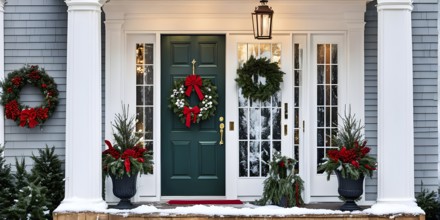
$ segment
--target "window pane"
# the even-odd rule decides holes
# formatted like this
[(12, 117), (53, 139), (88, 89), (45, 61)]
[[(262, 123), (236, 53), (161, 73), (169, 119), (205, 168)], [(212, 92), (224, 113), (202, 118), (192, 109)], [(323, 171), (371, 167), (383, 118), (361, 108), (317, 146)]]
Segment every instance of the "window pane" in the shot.
[(154, 58), (153, 49), (153, 44), (146, 44), (145, 47), (145, 64), (153, 64), (153, 56)]
[(241, 177), (245, 176), (244, 177), (248, 176), (248, 145), (247, 147), (248, 142), (246, 141), (240, 141), (239, 144), (239, 176)]
[(322, 44), (318, 44), (317, 47), (317, 63), (320, 64), (324, 64), (324, 45)]
[(145, 82), (146, 84), (153, 85), (153, 77), (154, 73), (153, 71), (153, 67), (152, 65), (148, 65), (146, 68), (145, 75), (145, 79), (146, 77)]
[(258, 141), (251, 141), (250, 143), (249, 158), (250, 176), (260, 176), (260, 142)]
[(332, 44), (332, 63), (334, 64), (338, 64), (338, 51), (337, 44)]

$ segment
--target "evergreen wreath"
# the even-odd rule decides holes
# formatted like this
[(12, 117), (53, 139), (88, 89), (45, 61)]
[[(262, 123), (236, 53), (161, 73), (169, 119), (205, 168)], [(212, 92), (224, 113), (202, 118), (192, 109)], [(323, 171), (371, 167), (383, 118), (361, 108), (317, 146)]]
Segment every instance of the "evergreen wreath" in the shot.
[[(43, 68), (39, 68), (38, 65), (32, 66), (27, 65), (20, 69), (9, 73), (3, 82), (0, 82), (3, 92), (1, 95), (1, 103), (5, 108), (5, 115), (7, 119), (13, 120), (21, 127), (33, 128), (44, 123), (49, 117), (53, 115), (58, 103), (58, 97), (59, 93), (57, 89), (57, 86), (52, 77), (47, 74)], [(35, 86), (39, 89), (44, 97), (44, 103), (37, 107), (28, 107), (30, 106), (20, 104), (20, 92), (28, 84)]]
[[(255, 59), (252, 55), (248, 61), (243, 64), (237, 71), (238, 78), (235, 79), (238, 85), (242, 90), (243, 97), (247, 97), (253, 101), (259, 100), (264, 102), (270, 99), (276, 92), (280, 91), (280, 83), (283, 82), (283, 76), (284, 72), (280, 70), (280, 68), (276, 62), (270, 62), (270, 60), (266, 58)], [(258, 82), (258, 77), (264, 77), (266, 81), (265, 84)]]
[[(176, 80), (170, 95), (168, 107), (176, 114), (185, 125), (189, 128), (191, 123), (198, 123), (203, 120), (206, 120), (215, 115), (218, 103), (218, 99), (217, 88), (209, 79), (203, 79), (197, 75), (189, 75), (186, 79)], [(190, 96), (193, 90), (195, 90), (197, 94), (199, 101), (199, 105), (191, 107), (187, 98)]]

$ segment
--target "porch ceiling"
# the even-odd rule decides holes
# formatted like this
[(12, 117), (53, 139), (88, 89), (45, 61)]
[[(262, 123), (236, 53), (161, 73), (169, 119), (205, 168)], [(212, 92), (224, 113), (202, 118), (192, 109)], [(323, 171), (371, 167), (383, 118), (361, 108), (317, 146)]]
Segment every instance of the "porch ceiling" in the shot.
[[(242, 30), (249, 31), (251, 27), (249, 24), (250, 18), (250, 14), (259, 3), (258, 0), (189, 0), (185, 1), (179, 0), (112, 0), (104, 5), (103, 9), (106, 14), (106, 21), (116, 20), (128, 22), (133, 22), (128, 25), (129, 29), (133, 29), (135, 25), (141, 25), (150, 27), (155, 30), (179, 30), (179, 28), (186, 30), (200, 30), (209, 29), (226, 30)], [(270, 0), (269, 4), (275, 12), (274, 19), (274, 31), (301, 30), (327, 30), (334, 29), (339, 25), (338, 29), (342, 29), (350, 23), (363, 23), (366, 4), (369, 0)], [(205, 19), (205, 24), (200, 24), (202, 19)], [(214, 22), (223, 19), (224, 23)], [(174, 27), (173, 22), (179, 24)]]

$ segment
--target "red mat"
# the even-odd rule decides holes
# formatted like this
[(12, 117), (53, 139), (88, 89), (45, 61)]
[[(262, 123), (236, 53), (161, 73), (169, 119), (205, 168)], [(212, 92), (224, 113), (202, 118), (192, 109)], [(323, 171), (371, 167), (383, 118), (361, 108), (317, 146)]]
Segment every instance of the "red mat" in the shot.
[(204, 204), (221, 205), (228, 205), (235, 204), (233, 205), (240, 204), (244, 204), (239, 200), (169, 200), (168, 203), (170, 205), (194, 205), (201, 204), (206, 205)]

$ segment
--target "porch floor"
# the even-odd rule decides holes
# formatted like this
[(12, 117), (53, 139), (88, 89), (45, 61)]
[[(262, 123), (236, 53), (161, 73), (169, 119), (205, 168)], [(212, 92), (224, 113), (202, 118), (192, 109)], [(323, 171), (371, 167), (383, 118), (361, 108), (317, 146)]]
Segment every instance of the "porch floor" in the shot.
[[(209, 220), (213, 219), (232, 220), (286, 220), (310, 220), (337, 219), (346, 220), (350, 219), (361, 220), (384, 220), (388, 219), (405, 220), (425, 220), (425, 216), (423, 215), (398, 214), (380, 215), (375, 215), (358, 212), (347, 212), (332, 214), (311, 214), (289, 215), (282, 216), (276, 215), (254, 215), (250, 216), (238, 215), (226, 215), (219, 213), (213, 213), (209, 215), (197, 214), (175, 214), (156, 212), (141, 214), (133, 212), (116, 211), (109, 205), (109, 211), (105, 213), (81, 212), (55, 213), (54, 216), (54, 220), (144, 220), (148, 219), (153, 220)], [(337, 210), (342, 203), (314, 203), (305, 205), (300, 208), (314, 209)], [(166, 203), (150, 203), (146, 204), (136, 204), (139, 205), (146, 205), (153, 206), (159, 210), (170, 210), (178, 208), (189, 207), (194, 205), (169, 205)], [(215, 205), (219, 207), (223, 207), (246, 208), (246, 205)], [(370, 208), (367, 206), (362, 207), (362, 209)]]

